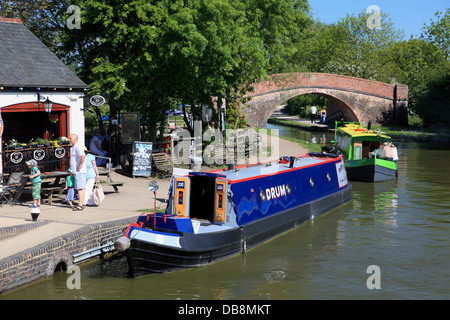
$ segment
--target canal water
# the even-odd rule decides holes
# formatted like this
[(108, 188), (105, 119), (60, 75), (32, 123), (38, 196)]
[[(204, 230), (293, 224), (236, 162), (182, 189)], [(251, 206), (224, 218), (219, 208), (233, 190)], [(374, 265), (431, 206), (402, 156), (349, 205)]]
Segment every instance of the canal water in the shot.
[[(373, 184), (353, 182), (353, 198), (351, 202), (243, 254), (203, 267), (163, 274), (154, 274), (134, 279), (128, 277), (125, 257), (99, 261), (81, 266), (80, 289), (68, 289), (67, 284), (70, 274), (63, 271), (57, 272), (52, 278), (3, 295), (0, 299), (162, 299), (166, 300), (183, 299), (195, 300), (212, 299), (234, 300), (261, 299), (450, 299), (450, 178), (448, 164), (450, 157), (450, 146), (429, 145), (407, 142), (395, 141), (399, 151), (399, 178), (394, 181)], [(307, 132), (296, 129), (271, 126), (280, 129), (280, 136), (287, 135), (318, 143), (324, 138), (328, 144), (333, 138), (333, 134), (317, 132)]]

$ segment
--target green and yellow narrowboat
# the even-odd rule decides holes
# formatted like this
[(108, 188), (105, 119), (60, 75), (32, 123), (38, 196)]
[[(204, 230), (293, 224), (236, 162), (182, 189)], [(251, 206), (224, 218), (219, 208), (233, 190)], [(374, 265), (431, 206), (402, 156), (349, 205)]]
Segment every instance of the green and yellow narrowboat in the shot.
[(397, 153), (395, 148), (390, 150), (395, 156), (386, 157), (385, 153), (391, 147), (386, 147), (386, 142), (389, 146), (392, 142), (391, 137), (377, 130), (372, 130), (363, 127), (362, 123), (347, 122), (337, 121), (335, 131), (335, 147), (344, 157), (348, 180), (359, 181), (375, 182), (393, 179), (397, 178)]

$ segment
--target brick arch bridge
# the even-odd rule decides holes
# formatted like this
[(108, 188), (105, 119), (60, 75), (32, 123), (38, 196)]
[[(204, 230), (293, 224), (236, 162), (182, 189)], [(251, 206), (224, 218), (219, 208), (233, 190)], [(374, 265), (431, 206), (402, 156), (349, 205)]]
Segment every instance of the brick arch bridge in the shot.
[(264, 80), (254, 84), (254, 91), (247, 94), (251, 99), (242, 109), (250, 126), (265, 126), (268, 119), (276, 108), (295, 96), (314, 93), (325, 96), (331, 103), (327, 110), (328, 120), (343, 119), (349, 121), (362, 121), (366, 124), (370, 121), (374, 123), (381, 123), (407, 125), (408, 86), (400, 84), (394, 85), (365, 79), (326, 73), (287, 73), (270, 75), (268, 80)]

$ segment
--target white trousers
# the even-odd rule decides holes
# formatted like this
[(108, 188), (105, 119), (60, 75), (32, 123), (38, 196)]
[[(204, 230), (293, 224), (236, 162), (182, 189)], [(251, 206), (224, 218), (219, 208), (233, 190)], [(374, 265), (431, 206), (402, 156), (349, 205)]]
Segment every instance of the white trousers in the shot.
[(91, 178), (93, 179), (89, 179), (86, 181), (85, 192), (85, 196), (84, 205), (88, 204), (89, 205), (95, 206), (93, 190), (93, 188), (95, 184), (96, 178)]

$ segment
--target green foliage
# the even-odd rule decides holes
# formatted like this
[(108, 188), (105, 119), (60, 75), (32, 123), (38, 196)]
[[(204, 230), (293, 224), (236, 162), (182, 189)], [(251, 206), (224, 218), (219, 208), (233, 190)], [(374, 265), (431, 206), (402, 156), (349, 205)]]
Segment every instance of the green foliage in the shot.
[(422, 37), (435, 45), (440, 49), (446, 60), (450, 60), (450, 8), (447, 8), (445, 15), (441, 17), (442, 12), (437, 11), (435, 15), (439, 21), (431, 21), (430, 26), (424, 25)]
[(424, 121), (425, 126), (438, 123), (450, 123), (450, 65), (448, 63), (444, 69), (436, 70), (429, 75), (429, 79), (423, 87), (422, 91), (416, 94), (417, 104), (419, 106), (416, 110), (416, 112)]
[[(328, 72), (393, 83), (403, 83), (409, 85), (409, 108), (412, 114), (420, 116), (425, 122), (444, 121), (445, 117), (436, 116), (448, 113), (448, 72), (450, 61), (450, 9), (436, 13), (436, 20), (424, 26), (422, 37), (406, 40), (402, 32), (396, 29), (389, 17), (382, 11), (380, 29), (367, 27), (367, 21), (370, 15), (364, 10), (357, 15), (348, 15), (337, 22), (329, 25), (311, 19), (308, 0), (109, 0), (55, 0), (33, 1), (2, 1), (0, 16), (20, 18), (40, 39), (81, 77), (93, 90), (106, 92), (110, 97), (111, 111), (138, 111), (150, 122), (146, 124), (151, 130), (151, 140), (156, 139), (156, 130), (166, 122), (165, 112), (178, 103), (189, 104), (195, 121), (201, 119), (201, 105), (213, 103), (212, 97), (216, 98), (215, 104), (226, 108), (228, 127), (245, 126), (246, 119), (242, 115), (242, 104), (247, 101), (244, 95), (253, 89), (251, 84), (269, 74), (287, 72)], [(308, 105), (326, 105), (326, 100), (316, 101), (315, 95), (291, 100), (288, 107), (293, 114), (309, 115)], [(68, 17), (67, 8), (76, 4), (81, 10), (81, 29), (67, 29), (66, 22)]]
[(292, 115), (296, 115), (302, 118), (310, 118), (310, 110), (313, 105), (315, 105), (318, 111), (319, 111), (329, 105), (330, 102), (323, 96), (316, 94), (309, 94), (307, 95), (303, 95), (295, 97), (289, 100), (285, 108), (285, 111)]

